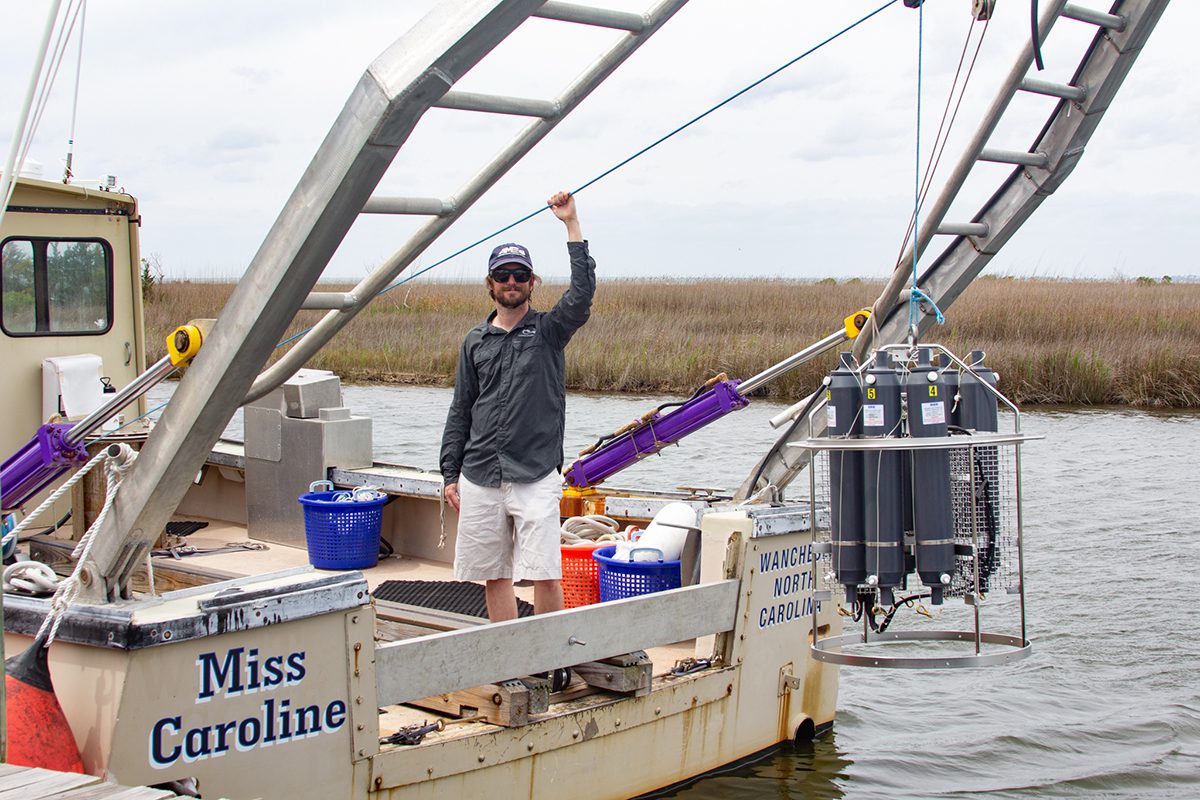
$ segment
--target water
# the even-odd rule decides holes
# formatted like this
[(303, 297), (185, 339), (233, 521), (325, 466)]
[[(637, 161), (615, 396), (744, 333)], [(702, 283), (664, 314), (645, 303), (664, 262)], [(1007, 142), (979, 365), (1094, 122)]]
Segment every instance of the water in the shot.
[[(1200, 413), (1160, 414), (1101, 410), (1028, 412), (1023, 429), (1047, 437), (1023, 448), (1028, 614), (1033, 656), (1009, 665), (972, 670), (904, 671), (843, 668), (837, 721), (832, 732), (809, 746), (779, 751), (757, 763), (707, 778), (668, 796), (698, 800), (721, 798), (951, 798), (984, 795), (989, 797), (1188, 798), (1200, 797), (1200, 643), (1189, 629), (1200, 550), (1195, 502), (1198, 488), (1193, 455), (1200, 444)], [(666, 490), (679, 485), (735, 488), (776, 438), (766, 421), (783, 408), (777, 404), (759, 402), (623, 473), (615, 484)], [(377, 459), (434, 468), (450, 390), (429, 388), (350, 386), (344, 389), (347, 406), (374, 417)], [(568, 405), (567, 452), (571, 454), (667, 398), (571, 395)], [(169, 387), (155, 390), (160, 400), (169, 395)], [(240, 435), (240, 419), (229, 430)]]

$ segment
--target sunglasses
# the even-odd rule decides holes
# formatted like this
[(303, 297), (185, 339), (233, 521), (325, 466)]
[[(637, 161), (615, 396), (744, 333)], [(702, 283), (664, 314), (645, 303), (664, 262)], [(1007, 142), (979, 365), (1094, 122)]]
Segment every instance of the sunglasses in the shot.
[(518, 268), (516, 269), (495, 269), (490, 272), (490, 276), (495, 282), (503, 284), (508, 282), (510, 278), (520, 285), (529, 282), (532, 277), (532, 271), (526, 268)]

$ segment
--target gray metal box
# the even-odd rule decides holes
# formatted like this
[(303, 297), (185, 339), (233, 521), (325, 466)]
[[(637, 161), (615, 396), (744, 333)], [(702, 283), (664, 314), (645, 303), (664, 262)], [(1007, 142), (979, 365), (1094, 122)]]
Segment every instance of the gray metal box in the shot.
[(299, 547), (305, 546), (304, 516), (298, 497), (308, 491), (309, 483), (326, 479), (330, 468), (357, 469), (371, 466), (373, 462), (371, 418), (352, 415), (341, 403), (340, 380), (332, 373), (308, 370), (297, 374), (284, 385), (245, 410), (245, 467), (248, 533), (250, 538)]
[(340, 386), (340, 380), (334, 373), (324, 370), (300, 369), (281, 386), (248, 406), (248, 408), (264, 408), (275, 409), (282, 415), (293, 418), (313, 419), (318, 417), (321, 408), (338, 407), (342, 405)]

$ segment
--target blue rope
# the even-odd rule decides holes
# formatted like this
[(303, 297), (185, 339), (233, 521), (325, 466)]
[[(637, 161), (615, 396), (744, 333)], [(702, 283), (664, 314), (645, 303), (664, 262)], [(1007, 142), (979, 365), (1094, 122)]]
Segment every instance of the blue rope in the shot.
[[(815, 45), (804, 52), (681, 125), (583, 184), (570, 194), (574, 195), (585, 190), (681, 132), (805, 58), (893, 5), (898, 0), (888, 0), (883, 5)], [(428, 266), (410, 274), (378, 292), (376, 298), (465, 253), (547, 210), (549, 206), (542, 206), (537, 209), (502, 227)], [(312, 328), (308, 328), (280, 342), (277, 347), (281, 347), (308, 333)]]
[[(922, 72), (923, 56), (923, 1), (918, 4), (918, 48), (916, 114), (916, 151), (915, 160), (913, 229), (916, 235), (913, 241), (912, 268), (912, 291), (910, 295), (908, 324), (911, 331), (915, 324), (918, 301), (918, 296), (927, 297), (917, 288), (918, 276), (917, 271), (919, 236), (920, 226), (919, 222), (921, 171), (920, 154)], [(939, 310), (938, 315), (939, 324), (944, 320)]]
[(923, 300), (929, 303), (935, 313), (937, 322), (944, 325), (945, 319), (943, 313), (932, 298), (919, 289), (914, 285), (911, 292), (910, 299), (910, 305), (914, 306), (918, 304)]

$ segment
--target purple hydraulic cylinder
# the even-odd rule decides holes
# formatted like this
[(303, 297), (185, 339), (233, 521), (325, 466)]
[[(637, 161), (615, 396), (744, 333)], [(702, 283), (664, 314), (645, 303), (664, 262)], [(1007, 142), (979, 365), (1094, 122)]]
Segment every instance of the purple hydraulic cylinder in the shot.
[(84, 442), (69, 443), (66, 439), (66, 433), (75, 425), (58, 423), (52, 424), (48, 423), (41, 426), (33, 438), (0, 466), (0, 508), (6, 511), (19, 508), (74, 465), (89, 460)]
[(566, 471), (564, 477), (568, 485), (575, 488), (584, 488), (598, 484), (611, 475), (647, 456), (651, 455), (725, 415), (748, 405), (749, 401), (737, 391), (739, 380), (717, 382), (709, 390), (664, 414), (657, 414), (637, 427), (575, 461)]

